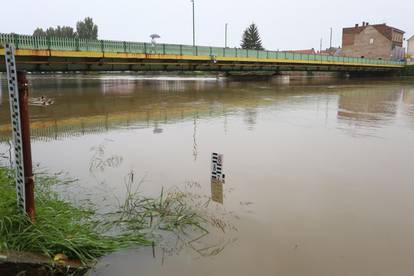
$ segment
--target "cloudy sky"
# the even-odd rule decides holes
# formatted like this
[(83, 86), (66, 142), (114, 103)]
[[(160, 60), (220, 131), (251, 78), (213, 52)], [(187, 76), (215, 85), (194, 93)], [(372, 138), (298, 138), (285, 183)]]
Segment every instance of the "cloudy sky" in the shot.
[[(329, 43), (329, 28), (333, 28), (333, 46), (341, 45), (341, 28), (365, 21), (372, 23), (386, 23), (406, 31), (406, 38), (414, 34), (414, 0), (391, 1), (387, 0), (286, 0), (282, 1), (268, 0), (196, 0), (196, 28), (198, 45), (224, 46), (224, 25), (229, 22), (229, 46), (239, 46), (242, 32), (251, 22), (258, 24), (265, 48), (273, 50), (319, 48), (319, 41), (322, 36), (326, 48)], [(36, 27), (46, 28), (50, 26), (63, 25), (75, 26), (76, 21), (90, 15), (99, 27), (99, 37), (105, 39), (139, 41), (149, 41), (149, 34), (157, 33), (163, 36), (159, 42), (187, 44), (192, 44), (192, 9), (190, 0), (118, 0), (114, 1), (94, 0), (21, 0), (8, 2), (8, 12), (2, 9), (0, 20), (0, 32), (6, 33), (11, 32), (26, 34), (31, 34)]]

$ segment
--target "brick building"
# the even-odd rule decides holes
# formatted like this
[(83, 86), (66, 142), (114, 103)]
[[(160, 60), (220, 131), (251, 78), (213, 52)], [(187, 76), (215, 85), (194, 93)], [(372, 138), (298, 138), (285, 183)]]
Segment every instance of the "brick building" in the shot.
[(369, 23), (363, 22), (362, 27), (357, 24), (353, 27), (343, 29), (343, 38), (342, 36), (343, 44), (341, 55), (349, 57), (361, 57), (373, 59), (396, 60), (404, 59), (405, 55), (405, 50), (403, 47), (404, 35), (404, 31), (382, 24), (370, 25)]

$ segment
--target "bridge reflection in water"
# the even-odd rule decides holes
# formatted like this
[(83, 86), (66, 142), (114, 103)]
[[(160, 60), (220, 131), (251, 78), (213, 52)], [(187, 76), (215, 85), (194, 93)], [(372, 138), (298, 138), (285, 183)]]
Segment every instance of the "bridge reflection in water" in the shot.
[[(242, 112), (247, 129), (253, 129), (261, 109), (266, 108), (276, 109), (285, 102), (300, 104), (309, 100), (308, 95), (316, 96), (318, 106), (323, 104), (336, 105), (338, 122), (342, 124), (352, 125), (355, 130), (361, 125), (373, 127), (390, 123), (397, 114), (398, 109), (401, 104), (406, 112), (413, 112), (414, 91), (398, 87), (384, 85), (380, 83), (372, 85), (321, 85), (320, 81), (311, 80), (282, 84), (277, 80), (278, 86), (267, 83), (248, 83), (228, 82), (211, 78), (174, 78), (166, 77), (150, 78), (131, 76), (67, 76), (63, 77), (45, 76), (32, 76), (30, 80), (31, 84), (31, 97), (45, 96), (55, 99), (55, 104), (47, 107), (31, 106), (31, 130), (33, 139), (46, 141), (109, 131), (114, 129), (143, 128), (153, 128), (153, 134), (163, 134), (163, 125), (189, 120), (194, 122), (194, 144), (196, 144), (197, 121), (214, 117), (223, 117), (223, 126), (227, 132), (228, 117), (235, 112)], [(0, 141), (9, 141), (10, 133), (8, 99), (4, 97), (4, 85), (0, 89)], [(194, 153), (196, 159), (196, 149)]]

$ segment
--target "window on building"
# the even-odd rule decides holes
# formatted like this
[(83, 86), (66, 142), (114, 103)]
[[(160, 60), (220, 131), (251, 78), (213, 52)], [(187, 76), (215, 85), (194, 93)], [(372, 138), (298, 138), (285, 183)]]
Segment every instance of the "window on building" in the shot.
[(374, 40), (375, 39), (371, 38), (369, 43), (372, 44), (374, 44)]

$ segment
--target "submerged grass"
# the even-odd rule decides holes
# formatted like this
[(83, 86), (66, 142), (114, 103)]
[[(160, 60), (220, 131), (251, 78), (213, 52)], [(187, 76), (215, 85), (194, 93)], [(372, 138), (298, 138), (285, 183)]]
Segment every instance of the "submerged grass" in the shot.
[(39, 253), (53, 258), (57, 254), (65, 254), (69, 259), (78, 260), (85, 264), (89, 264), (98, 258), (121, 249), (152, 244), (150, 232), (154, 229), (167, 231), (182, 230), (189, 225), (207, 233), (202, 224), (206, 221), (185, 203), (184, 196), (179, 193), (161, 193), (160, 197), (155, 199), (143, 197), (139, 195), (138, 189), (134, 189), (132, 183), (127, 183), (127, 196), (125, 201), (117, 207), (115, 212), (100, 215), (90, 206), (77, 206), (60, 198), (53, 188), (60, 181), (55, 177), (50, 177), (46, 175), (36, 175), (36, 223), (31, 223), (26, 216), (20, 213), (16, 206), (16, 198), (14, 177), (10, 169), (0, 167), (0, 251), (11, 251)]
[(162, 189), (159, 198), (150, 198), (142, 196), (140, 190), (140, 185), (134, 185), (134, 175), (131, 171), (126, 182), (126, 199), (120, 204), (118, 212), (114, 214), (114, 218), (113, 222), (124, 228), (132, 231), (136, 230), (151, 229), (169, 231), (178, 231), (183, 232), (185, 228), (191, 227), (204, 232), (208, 232), (201, 224), (208, 222), (196, 210), (195, 205), (189, 204), (188, 200), (191, 199), (187, 194), (177, 189), (170, 190), (166, 192)]

